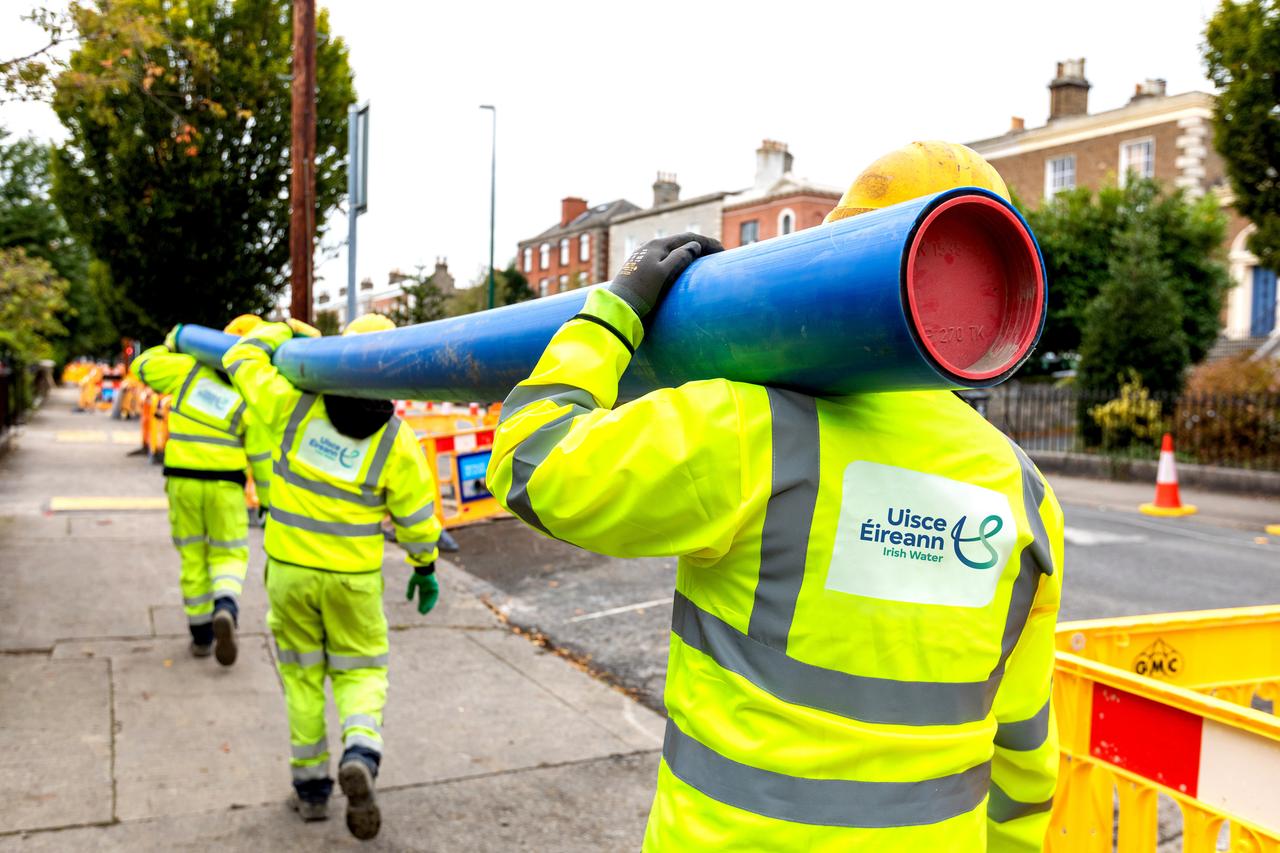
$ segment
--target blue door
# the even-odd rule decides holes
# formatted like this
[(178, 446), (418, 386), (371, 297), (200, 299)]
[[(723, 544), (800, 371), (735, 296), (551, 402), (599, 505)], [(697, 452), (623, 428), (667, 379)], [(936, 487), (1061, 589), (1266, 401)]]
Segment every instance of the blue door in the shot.
[(1276, 271), (1256, 266), (1253, 270), (1251, 323), (1251, 336), (1260, 337), (1269, 335), (1275, 327), (1277, 299), (1277, 276)]

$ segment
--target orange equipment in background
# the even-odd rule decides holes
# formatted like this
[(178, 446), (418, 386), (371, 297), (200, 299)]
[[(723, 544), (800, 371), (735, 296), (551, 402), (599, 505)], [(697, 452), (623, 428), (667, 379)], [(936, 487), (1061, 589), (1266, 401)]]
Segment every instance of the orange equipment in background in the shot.
[(428, 433), (419, 439), (435, 477), (437, 515), (446, 529), (460, 526), (507, 514), (488, 489), (485, 478), (493, 443), (494, 428), (490, 425), (438, 433)]

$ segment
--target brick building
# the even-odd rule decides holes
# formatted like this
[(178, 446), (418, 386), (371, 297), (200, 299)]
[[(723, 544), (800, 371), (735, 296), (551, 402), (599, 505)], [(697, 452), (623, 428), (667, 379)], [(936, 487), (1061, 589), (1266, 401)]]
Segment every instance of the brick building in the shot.
[[(398, 270), (392, 270), (388, 275), (386, 283), (378, 285), (370, 278), (366, 278), (359, 283), (357, 297), (357, 314), (375, 312), (390, 315), (406, 300), (401, 284), (406, 281), (413, 281), (412, 277)], [(339, 327), (346, 325), (347, 289), (345, 285), (338, 286), (334, 294), (327, 283), (320, 283), (313, 297), (313, 317), (323, 313), (333, 313)], [(432, 274), (427, 277), (447, 298), (455, 292), (455, 280), (448, 268), (446, 258), (436, 257)], [(418, 275), (422, 274), (424, 267), (419, 267)]]
[(639, 246), (651, 239), (688, 231), (720, 239), (723, 202), (728, 193), (717, 192), (680, 200), (680, 188), (675, 174), (659, 172), (653, 187), (653, 207), (621, 215), (615, 218), (609, 228), (609, 250), (606, 276), (598, 280), (612, 279), (628, 256)]
[(1133, 97), (1121, 107), (1094, 113), (1088, 112), (1088, 93), (1091, 86), (1085, 76), (1083, 58), (1058, 63), (1056, 77), (1049, 83), (1050, 109), (1045, 126), (1027, 128), (1023, 119), (1015, 116), (1003, 135), (968, 143), (992, 163), (1023, 202), (1034, 207), (1058, 192), (1081, 186), (1093, 189), (1125, 180), (1131, 172), (1185, 189), (1194, 198), (1211, 192), (1219, 199), (1229, 218), (1225, 249), (1234, 286), (1225, 301), (1223, 335), (1233, 339), (1259, 339), (1277, 330), (1276, 273), (1260, 267), (1244, 245), (1254, 226), (1230, 207), (1232, 198), (1221, 158), (1212, 145), (1213, 94), (1195, 91), (1168, 96), (1164, 79), (1149, 79), (1136, 85)]
[(819, 225), (843, 194), (843, 190), (815, 183), (796, 176), (792, 171), (793, 157), (784, 143), (765, 139), (758, 150), (755, 178), (751, 188), (723, 198), (722, 241), (726, 249), (733, 248)]
[(573, 197), (562, 198), (560, 221), (537, 236), (520, 242), (518, 246), (517, 262), (536, 294), (545, 296), (605, 280), (609, 254), (609, 226), (617, 218), (641, 209), (624, 198), (590, 207), (584, 199)]

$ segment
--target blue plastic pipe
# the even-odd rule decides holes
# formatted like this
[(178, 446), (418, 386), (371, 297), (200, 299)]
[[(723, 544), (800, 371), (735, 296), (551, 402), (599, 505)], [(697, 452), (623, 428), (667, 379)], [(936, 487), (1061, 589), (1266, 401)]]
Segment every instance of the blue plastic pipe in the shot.
[[(719, 378), (785, 387), (824, 397), (866, 392), (991, 386), (1007, 378), (1030, 353), (1043, 326), (1045, 293), (1042, 257), (1027, 224), (1006, 202), (981, 189), (954, 190), (699, 259), (671, 287), (621, 383), (623, 399), (697, 379)], [(497, 401), (529, 375), (555, 331), (583, 308), (587, 288), (549, 297), (380, 333), (288, 341), (279, 348), (273, 362), (297, 386), (308, 390), (374, 398)], [(187, 324), (178, 335), (179, 348), (214, 366), (235, 339), (212, 329)], [(994, 242), (972, 260), (970, 280), (948, 280), (953, 251), (963, 267), (966, 240)], [(981, 350), (976, 372), (945, 357), (949, 338), (964, 337), (966, 324), (978, 340), (957, 356), (972, 362), (973, 346)], [(958, 315), (988, 309), (1004, 332)], [(1011, 285), (1000, 293), (972, 276), (993, 275)], [(933, 284), (913, 290), (912, 280)], [(927, 303), (914, 312), (911, 300)]]

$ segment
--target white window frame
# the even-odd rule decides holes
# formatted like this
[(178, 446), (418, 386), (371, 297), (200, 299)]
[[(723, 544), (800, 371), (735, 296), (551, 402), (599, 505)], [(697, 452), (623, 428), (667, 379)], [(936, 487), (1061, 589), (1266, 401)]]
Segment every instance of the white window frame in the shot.
[(685, 231), (689, 233), (699, 234), (703, 233), (699, 223), (694, 222), (687, 225)]
[(557, 292), (564, 292), (568, 289), (568, 285), (569, 277), (567, 274), (561, 274), (559, 277), (559, 288)]
[(579, 238), (579, 262), (588, 262), (590, 259), (590, 252), (591, 238), (589, 233), (582, 233)]
[[(782, 236), (786, 234), (793, 233), (797, 230), (796, 225), (796, 216), (793, 210), (789, 208), (785, 208), (779, 212), (777, 223), (777, 236)], [(790, 216), (790, 230), (784, 231), (783, 226), (783, 221)]]
[(539, 270), (548, 270), (550, 263), (550, 243), (542, 243), (539, 249)]
[(559, 248), (559, 263), (561, 267), (569, 266), (570, 260), (570, 238), (564, 237), (560, 239)]
[(589, 275), (587, 271), (584, 270), (577, 273), (577, 281), (575, 286), (578, 288), (586, 287), (589, 283), (588, 279)]
[(549, 295), (549, 283), (550, 279), (543, 277), (539, 283), (539, 296), (544, 297)]
[[(1045, 159), (1044, 198), (1051, 199), (1058, 193), (1068, 191), (1076, 187), (1076, 171), (1077, 159), (1075, 153)], [(1070, 161), (1070, 181), (1059, 186), (1054, 186), (1054, 164), (1064, 161)]]
[[(1155, 164), (1156, 148), (1154, 136), (1146, 136), (1122, 141), (1119, 146), (1118, 160), (1119, 164), (1119, 186), (1124, 187), (1127, 182), (1127, 177), (1130, 171), (1138, 172), (1140, 178), (1155, 178)], [(1149, 169), (1149, 175), (1132, 168), (1128, 154), (1129, 149), (1144, 144), (1149, 146), (1149, 156), (1147, 162)]]
[(532, 247), (525, 247), (523, 251), (523, 268), (524, 272), (532, 272)]
[(634, 235), (626, 235), (624, 243), (624, 256), (628, 257), (636, 250), (638, 243), (637, 237)]
[[(744, 220), (738, 223), (739, 235), (739, 240), (742, 245), (749, 245), (760, 241), (759, 219), (751, 219), (749, 220)], [(743, 240), (743, 228), (748, 224), (752, 225), (754, 229), (754, 238), (749, 241)]]

